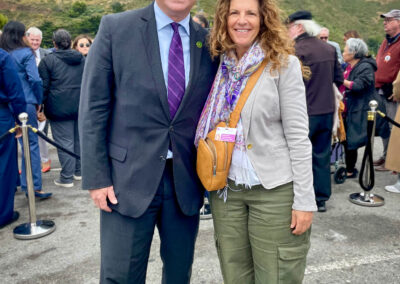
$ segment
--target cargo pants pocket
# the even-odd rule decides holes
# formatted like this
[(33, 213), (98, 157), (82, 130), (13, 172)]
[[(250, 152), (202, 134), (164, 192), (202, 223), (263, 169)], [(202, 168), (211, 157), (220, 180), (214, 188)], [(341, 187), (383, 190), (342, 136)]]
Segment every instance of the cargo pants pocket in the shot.
[(296, 246), (288, 247), (278, 247), (278, 274), (279, 284), (301, 284), (303, 280), (306, 264), (306, 259), (310, 244), (306, 243), (307, 244), (300, 244)]

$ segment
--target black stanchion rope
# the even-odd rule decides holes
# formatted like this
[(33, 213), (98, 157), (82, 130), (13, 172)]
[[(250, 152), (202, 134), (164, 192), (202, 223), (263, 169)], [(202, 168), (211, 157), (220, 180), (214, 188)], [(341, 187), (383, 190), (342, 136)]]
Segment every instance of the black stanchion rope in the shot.
[(0, 141), (2, 141), (4, 139), (10, 134), (14, 133), (16, 130), (17, 128), (18, 130), (19, 126), (15, 126), (17, 127), (12, 128), (0, 136)]
[[(362, 188), (366, 191), (371, 191), (374, 186), (374, 170), (372, 152), (372, 136), (374, 125), (374, 121), (369, 119), (367, 127), (367, 135), (368, 139), (365, 150), (360, 171), (359, 179), (359, 183)], [(370, 177), (369, 182), (368, 184), (364, 184), (364, 178), (363, 180), (365, 170), (369, 170)], [(366, 163), (368, 159), (368, 169), (366, 169)]]
[(378, 114), (386, 120), (391, 123), (395, 126), (399, 128), (400, 128), (400, 124), (395, 121), (382, 112), (381, 111), (377, 111)]
[(63, 151), (72, 156), (75, 158), (80, 160), (80, 156), (72, 152), (58, 144), (54, 141), (53, 141), (44, 134), (44, 133), (37, 129), (31, 126), (28, 126), (31, 130), (44, 140), (62, 151)]

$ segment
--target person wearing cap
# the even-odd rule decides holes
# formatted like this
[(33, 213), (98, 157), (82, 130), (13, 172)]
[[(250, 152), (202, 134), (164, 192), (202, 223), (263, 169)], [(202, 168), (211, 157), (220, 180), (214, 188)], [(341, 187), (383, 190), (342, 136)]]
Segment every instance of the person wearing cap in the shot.
[[(398, 103), (397, 99), (393, 94), (393, 84), (399, 72), (400, 66), (400, 10), (392, 10), (389, 12), (380, 16), (384, 19), (383, 25), (386, 36), (381, 45), (378, 51), (376, 58), (378, 69), (375, 74), (375, 86), (382, 99), (386, 113), (390, 118), (394, 119), (396, 114), (396, 110)], [(385, 163), (389, 140), (389, 133), (378, 133), (382, 139), (384, 149), (382, 157), (374, 162), (377, 171), (388, 171), (384, 165)]]
[(289, 35), (295, 42), (296, 55), (300, 60), (305, 68), (309, 68), (312, 76), (308, 79), (304, 78), (306, 90), (306, 96), (309, 119), (309, 137), (312, 144), (314, 187), (317, 204), (319, 212), (326, 212), (325, 202), (330, 199), (331, 191), (330, 164), (330, 155), (331, 139), (335, 106), (335, 98), (333, 88), (333, 82), (339, 87), (343, 82), (343, 73), (339, 62), (338, 62), (335, 48), (316, 37), (320, 31), (320, 27), (312, 19), (312, 14), (308, 11), (297, 11), (289, 16), (286, 21)]

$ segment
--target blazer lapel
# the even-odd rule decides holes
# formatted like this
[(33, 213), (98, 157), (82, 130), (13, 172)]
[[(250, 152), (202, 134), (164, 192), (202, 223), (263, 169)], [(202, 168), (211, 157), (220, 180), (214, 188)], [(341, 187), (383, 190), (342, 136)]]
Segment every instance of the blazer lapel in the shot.
[(155, 83), (161, 102), (162, 107), (167, 117), (170, 118), (170, 114), (167, 96), (167, 90), (165, 86), (164, 78), (162, 69), (161, 58), (159, 48), (158, 36), (153, 4), (147, 7), (147, 12), (142, 18), (144, 23), (141, 28), (142, 32), (142, 38), (147, 55), (149, 66), (152, 72)]
[[(179, 115), (179, 114), (185, 106), (189, 99), (194, 85), (194, 82), (198, 73), (198, 69), (200, 68), (200, 62), (202, 54), (203, 49), (205, 45), (204, 41), (201, 37), (197, 26), (193, 25), (193, 21), (194, 20), (190, 19), (190, 68), (189, 81), (180, 105), (175, 116), (173, 120), (175, 120)], [(197, 43), (201, 41), (201, 45)]]

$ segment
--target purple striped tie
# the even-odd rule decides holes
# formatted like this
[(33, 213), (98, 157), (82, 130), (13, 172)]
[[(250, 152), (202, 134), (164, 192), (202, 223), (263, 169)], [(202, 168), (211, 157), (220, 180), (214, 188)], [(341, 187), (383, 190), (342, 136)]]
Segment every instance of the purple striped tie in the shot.
[(174, 31), (169, 51), (168, 70), (168, 99), (171, 117), (172, 120), (176, 113), (181, 102), (183, 96), (185, 92), (185, 74), (183, 54), (182, 43), (180, 35), (178, 30), (179, 24), (174, 22), (171, 25)]

